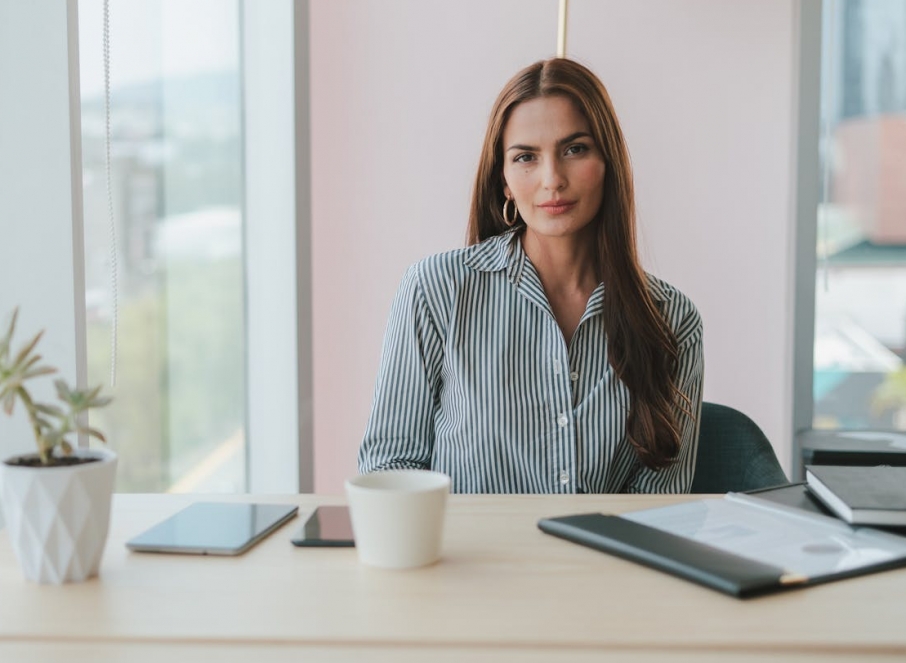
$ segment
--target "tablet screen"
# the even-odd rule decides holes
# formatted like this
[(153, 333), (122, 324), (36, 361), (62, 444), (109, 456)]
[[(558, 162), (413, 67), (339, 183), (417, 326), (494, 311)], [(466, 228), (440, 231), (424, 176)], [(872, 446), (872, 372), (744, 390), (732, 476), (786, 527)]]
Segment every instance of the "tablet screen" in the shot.
[(297, 512), (298, 507), (290, 505), (236, 503), (217, 503), (199, 502), (189, 506), (127, 542), (127, 547), (134, 551), (234, 555), (243, 552), (288, 520)]

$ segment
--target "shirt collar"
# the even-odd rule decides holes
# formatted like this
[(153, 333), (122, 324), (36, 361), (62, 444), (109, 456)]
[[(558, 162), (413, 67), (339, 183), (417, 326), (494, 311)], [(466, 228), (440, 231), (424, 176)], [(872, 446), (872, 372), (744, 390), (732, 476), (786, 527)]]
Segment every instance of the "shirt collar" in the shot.
[[(491, 272), (506, 269), (508, 278), (516, 285), (520, 283), (527, 257), (523, 249), (516, 229), (511, 229), (501, 234), (489, 238), (475, 245), (471, 246), (465, 260), (465, 265), (478, 271)], [(649, 291), (653, 299), (660, 302), (665, 302), (669, 300), (660, 280), (646, 272), (645, 275)]]
[(507, 269), (507, 274), (511, 281), (518, 285), (526, 258), (515, 228), (489, 238), (471, 247), (465, 259), (465, 265), (478, 271), (491, 272)]
[(644, 273), (647, 280), (648, 289), (650, 294), (655, 301), (661, 302), (665, 302), (669, 301), (669, 298), (663, 287), (663, 283), (657, 278), (646, 272)]

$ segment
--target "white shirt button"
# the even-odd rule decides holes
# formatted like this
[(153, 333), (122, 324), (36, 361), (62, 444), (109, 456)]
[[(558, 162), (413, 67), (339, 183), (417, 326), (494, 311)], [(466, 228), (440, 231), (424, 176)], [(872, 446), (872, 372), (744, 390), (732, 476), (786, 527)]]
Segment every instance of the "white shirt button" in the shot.
[(570, 480), (569, 475), (566, 471), (561, 471), (559, 475), (559, 480), (561, 484), (561, 485), (565, 485), (569, 483)]
[(570, 373), (570, 379), (575, 382), (576, 381), (577, 381), (579, 376), (578, 373), (579, 372), (574, 371)]
[(561, 413), (558, 417), (557, 421), (560, 427), (566, 427), (570, 421), (565, 413)]
[(561, 364), (559, 360), (555, 358), (552, 362), (553, 371), (555, 375), (560, 375), (561, 373)]

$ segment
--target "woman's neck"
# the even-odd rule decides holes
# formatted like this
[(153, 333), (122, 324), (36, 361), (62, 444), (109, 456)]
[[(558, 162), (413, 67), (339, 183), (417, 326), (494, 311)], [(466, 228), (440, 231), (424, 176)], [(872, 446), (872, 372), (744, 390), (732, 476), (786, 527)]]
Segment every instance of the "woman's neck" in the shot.
[(522, 238), (523, 249), (538, 272), (545, 290), (549, 297), (559, 294), (585, 293), (587, 298), (600, 281), (597, 271), (595, 255), (596, 242), (593, 234), (589, 232), (566, 237), (557, 237), (541, 236), (527, 229)]
[(595, 241), (592, 233), (583, 233), (579, 236), (561, 237), (541, 237), (527, 230), (521, 239), (524, 251), (538, 272), (553, 315), (562, 333), (565, 343), (569, 345), (587, 306), (587, 302), (600, 280), (597, 276), (594, 254)]

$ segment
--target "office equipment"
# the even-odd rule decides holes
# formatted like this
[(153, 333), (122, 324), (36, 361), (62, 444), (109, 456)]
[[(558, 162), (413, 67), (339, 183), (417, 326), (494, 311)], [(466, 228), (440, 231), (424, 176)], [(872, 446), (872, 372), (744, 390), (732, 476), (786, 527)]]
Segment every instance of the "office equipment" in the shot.
[(125, 543), (126, 547), (133, 551), (223, 555), (237, 555), (243, 553), (294, 516), (298, 509), (296, 505), (195, 502)]
[(596, 513), (542, 519), (537, 526), (547, 533), (664, 571), (737, 597), (744, 598), (798, 586), (811, 585), (906, 565), (906, 538), (870, 528), (852, 528), (834, 518), (809, 513), (739, 494), (731, 493), (723, 498), (711, 498), (613, 516)]
[[(750, 601), (740, 601), (671, 576), (543, 534), (536, 526), (538, 519), (553, 514), (598, 512), (621, 513), (691, 501), (688, 495), (451, 495), (448, 500), (442, 560), (436, 565), (402, 573), (360, 566), (354, 548), (298, 550), (289, 544), (289, 527), (269, 537), (244, 556), (134, 555), (123, 542), (199, 497), (164, 493), (159, 495), (114, 495), (108, 546), (98, 579), (78, 586), (40, 587), (22, 580), (5, 531), (0, 531), (0, 661), (64, 661), (68, 663), (190, 661), (294, 663), (301, 661), (403, 663), (516, 662), (601, 663), (735, 663), (889, 662), (906, 660), (906, 631), (903, 627), (903, 598), (906, 594), (906, 568)], [(269, 496), (309, 512), (317, 506), (343, 503), (340, 496), (295, 495)], [(257, 495), (223, 495), (217, 499), (251, 502), (264, 501)]]
[(727, 406), (706, 402), (702, 406), (698, 448), (695, 473), (691, 489), (691, 493), (713, 493), (740, 492), (787, 483), (787, 479), (768, 440), (757, 424), (745, 414)]
[(906, 467), (880, 466), (873, 467), (851, 466), (809, 466), (805, 467), (808, 489), (837, 515), (848, 523), (867, 525), (906, 526)]

